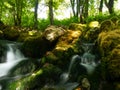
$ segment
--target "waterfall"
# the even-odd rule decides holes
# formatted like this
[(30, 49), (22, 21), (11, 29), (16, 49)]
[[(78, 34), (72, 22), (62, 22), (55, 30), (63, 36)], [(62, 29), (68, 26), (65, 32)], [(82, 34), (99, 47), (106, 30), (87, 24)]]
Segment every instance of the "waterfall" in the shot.
[(62, 74), (60, 78), (61, 80), (62, 85), (63, 84), (67, 82), (69, 79), (69, 75), (70, 77), (71, 70), (73, 66), (77, 61), (78, 63), (80, 59), (81, 59), (79, 55), (73, 55), (70, 62), (68, 69), (68, 71)]
[(81, 63), (79, 63), (87, 69), (87, 73), (89, 74), (93, 74), (92, 73), (97, 65), (97, 63), (95, 63), (95, 55), (92, 54), (91, 51), (94, 45), (93, 43), (87, 43), (85, 44), (84, 42), (83, 47), (84, 51), (85, 51), (83, 55), (81, 57)]
[(7, 62), (1, 63), (0, 64), (0, 77), (6, 76), (11, 68), (15, 65), (20, 61), (24, 59), (24, 55), (18, 50), (20, 49), (16, 49), (18, 48), (14, 45), (16, 44), (7, 44), (8, 50), (9, 51), (7, 51), (5, 56), (6, 56), (5, 60), (6, 59), (5, 61)]
[(82, 57), (81, 59), (81, 63), (80, 64), (84, 66), (85, 67), (86, 67), (88, 75), (89, 74), (91, 74), (94, 70), (97, 64), (95, 62), (95, 56), (90, 53), (86, 52), (85, 52)]

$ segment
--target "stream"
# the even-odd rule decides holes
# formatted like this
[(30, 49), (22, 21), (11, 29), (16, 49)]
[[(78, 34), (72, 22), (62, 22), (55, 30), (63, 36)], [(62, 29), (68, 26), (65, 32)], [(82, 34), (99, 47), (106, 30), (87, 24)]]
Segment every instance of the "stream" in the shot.
[(30, 75), (31, 72), (34, 71), (35, 67), (34, 63), (32, 63), (30, 59), (25, 57), (21, 52), (19, 48), (22, 45), (19, 43), (7, 41), (0, 41), (1, 48), (0, 46), (1, 51), (1, 55), (0, 60), (1, 60), (0, 67), (0, 90), (7, 90), (5, 89), (7, 84), (8, 83), (17, 79), (19, 79), (27, 76)]

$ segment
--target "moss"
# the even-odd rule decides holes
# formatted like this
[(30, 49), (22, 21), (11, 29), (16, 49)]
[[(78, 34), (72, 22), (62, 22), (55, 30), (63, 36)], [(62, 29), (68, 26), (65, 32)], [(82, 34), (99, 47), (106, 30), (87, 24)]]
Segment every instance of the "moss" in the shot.
[(118, 29), (119, 30), (115, 30), (107, 32), (102, 32), (99, 36), (98, 41), (99, 49), (101, 53), (103, 58), (102, 59), (102, 68), (103, 72), (101, 72), (106, 74), (102, 75), (108, 80), (116, 81), (116, 80), (120, 79), (120, 59), (119, 61), (120, 57), (120, 30)]
[(30, 37), (27, 32), (25, 33), (26, 32), (22, 33), (21, 31), (20, 35), (17, 40), (19, 42), (24, 42), (25, 39), (29, 37)]
[(26, 56), (35, 57), (40, 57), (46, 53), (46, 51), (50, 49), (51, 45), (52, 44), (41, 36), (37, 36), (35, 37), (27, 37), (24, 42), (22, 47), (23, 51)]
[(114, 29), (114, 23), (110, 20), (106, 20), (102, 22), (101, 21), (100, 32), (105, 31), (110, 31)]
[(116, 22), (116, 26), (119, 30), (120, 28), (120, 20), (117, 20)]
[(116, 16), (114, 16), (109, 19), (116, 25), (116, 23), (119, 18)]
[(87, 25), (83, 24), (72, 23), (69, 25), (69, 29), (72, 30), (78, 30), (82, 31), (87, 27), (85, 26)]
[(64, 36), (60, 37), (57, 44), (55, 48), (57, 51), (57, 49), (60, 50), (60, 49), (63, 50), (67, 50), (69, 48), (73, 48), (75, 43), (77, 42), (79, 38), (82, 34), (82, 32), (78, 30), (76, 31), (68, 30), (68, 31)]
[(99, 27), (99, 22), (97, 21), (92, 21), (87, 25), (91, 28)]
[(38, 89), (36, 90), (41, 90), (42, 87), (47, 83), (48, 83), (52, 84), (53, 82), (53, 84), (57, 82), (60, 74), (61, 74), (61, 70), (55, 66), (51, 64), (45, 64), (41, 69), (36, 72), (35, 72), (31, 75), (27, 77), (17, 81), (9, 84), (8, 86), (8, 90), (15, 90), (17, 88), (21, 90), (33, 90)]
[(108, 70), (110, 74), (110, 78), (113, 80), (118, 80), (120, 77), (120, 44), (112, 50), (111, 53), (108, 63)]
[(99, 34), (99, 28), (95, 27), (96, 28), (92, 28), (87, 31), (84, 37), (87, 42), (90, 42), (95, 43)]
[(108, 32), (103, 32), (99, 35), (98, 39), (98, 43), (100, 47), (100, 50), (103, 55), (104, 56), (110, 54), (110, 51), (113, 50), (114, 47), (120, 43), (120, 30), (116, 30)]
[(19, 31), (11, 27), (12, 28), (8, 28), (4, 29), (3, 34), (4, 32), (4, 37), (5, 39), (14, 41), (18, 39), (16, 38), (18, 38), (20, 34)]
[(3, 31), (0, 30), (0, 39), (3, 39), (4, 33), (3, 35)]

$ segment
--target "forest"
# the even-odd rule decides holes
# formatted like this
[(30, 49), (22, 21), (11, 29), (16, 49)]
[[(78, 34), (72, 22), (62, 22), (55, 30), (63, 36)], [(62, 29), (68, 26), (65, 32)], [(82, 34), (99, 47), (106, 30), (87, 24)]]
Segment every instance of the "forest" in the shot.
[(0, 0), (0, 90), (120, 90), (120, 43), (120, 0)]

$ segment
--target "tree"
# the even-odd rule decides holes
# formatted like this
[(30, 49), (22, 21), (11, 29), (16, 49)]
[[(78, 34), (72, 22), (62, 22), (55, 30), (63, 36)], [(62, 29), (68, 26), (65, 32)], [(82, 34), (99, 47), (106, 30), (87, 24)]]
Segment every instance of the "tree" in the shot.
[(102, 13), (103, 4), (103, 0), (100, 0), (99, 12)]
[(49, 0), (49, 5), (48, 3), (49, 11), (49, 15), (50, 25), (53, 25), (54, 22), (53, 17), (54, 13), (53, 15), (53, 0)]
[(22, 8), (23, 2), (23, 0), (15, 0), (15, 3), (13, 9), (14, 7), (14, 22), (16, 26), (20, 26), (21, 24), (22, 11), (23, 6)]
[(88, 16), (89, 3), (89, 0), (85, 0), (84, 7), (84, 18), (87, 18)]
[(38, 21), (37, 16), (38, 4), (38, 0), (35, 0), (35, 5), (34, 18), (34, 27), (37, 28), (38, 28)]
[(113, 14), (114, 12), (114, 0), (108, 0), (110, 1), (104, 0), (105, 2), (106, 7), (107, 7), (110, 14)]
[(3, 9), (3, 0), (1, 0), (0, 3), (0, 21), (1, 21)]

